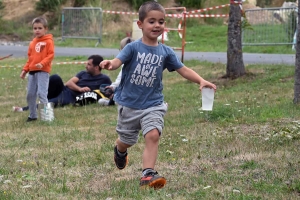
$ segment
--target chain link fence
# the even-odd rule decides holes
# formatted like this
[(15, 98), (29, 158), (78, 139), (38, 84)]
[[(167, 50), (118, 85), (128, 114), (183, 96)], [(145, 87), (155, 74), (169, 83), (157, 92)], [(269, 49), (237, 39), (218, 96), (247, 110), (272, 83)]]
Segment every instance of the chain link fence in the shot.
[(275, 45), (285, 45), (294, 44), (293, 40), (296, 33), (297, 27), (297, 7), (281, 7), (279, 8), (271, 8), (251, 9), (245, 10), (246, 19), (247, 19), (250, 25), (244, 28), (242, 34), (242, 45), (244, 46)]
[(96, 45), (101, 42), (102, 32), (102, 9), (98, 7), (65, 7), (62, 11), (62, 39), (69, 38), (77, 38), (90, 39), (94, 39), (98, 40), (97, 44)]

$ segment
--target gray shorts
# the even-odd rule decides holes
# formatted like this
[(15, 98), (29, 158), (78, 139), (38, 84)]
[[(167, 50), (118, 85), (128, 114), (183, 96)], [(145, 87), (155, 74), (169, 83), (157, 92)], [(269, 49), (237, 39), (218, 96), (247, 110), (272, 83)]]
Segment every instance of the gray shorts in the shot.
[(150, 131), (154, 129), (158, 130), (160, 135), (162, 134), (162, 130), (164, 126), (164, 120), (163, 118), (167, 110), (167, 106), (164, 102), (163, 104), (142, 110), (132, 109), (124, 106), (118, 105), (118, 121), (116, 129), (117, 132), (121, 141), (122, 142), (129, 145), (134, 145), (138, 140), (139, 136), (139, 132), (141, 129), (144, 136)]

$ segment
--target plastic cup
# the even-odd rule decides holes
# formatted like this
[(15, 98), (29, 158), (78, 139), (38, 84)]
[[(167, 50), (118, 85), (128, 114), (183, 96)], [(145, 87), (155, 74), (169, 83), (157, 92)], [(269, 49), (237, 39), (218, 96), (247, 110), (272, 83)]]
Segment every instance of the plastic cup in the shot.
[(202, 92), (201, 90), (202, 96), (202, 110), (208, 111), (212, 111), (214, 98), (214, 89), (208, 88), (202, 88)]
[(38, 104), (38, 108), (41, 120), (44, 121), (53, 121), (54, 119), (54, 107), (53, 103), (48, 103), (46, 104)]

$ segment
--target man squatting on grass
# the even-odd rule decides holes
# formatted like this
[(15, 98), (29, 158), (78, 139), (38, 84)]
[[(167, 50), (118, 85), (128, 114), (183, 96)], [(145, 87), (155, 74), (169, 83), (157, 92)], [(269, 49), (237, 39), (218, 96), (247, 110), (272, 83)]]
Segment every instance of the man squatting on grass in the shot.
[(105, 60), (100, 63), (101, 67), (108, 70), (114, 70), (118, 68), (123, 64), (121, 82), (114, 95), (114, 99), (118, 105), (118, 120), (116, 130), (119, 136), (114, 147), (114, 160), (118, 169), (124, 169), (128, 162), (127, 149), (137, 142), (140, 129), (142, 131), (145, 141), (145, 146), (142, 158), (142, 176), (140, 180), (140, 186), (148, 186), (157, 189), (164, 187), (166, 183), (166, 179), (158, 174), (154, 169), (157, 158), (159, 139), (161, 135), (164, 124), (164, 116), (167, 110), (162, 92), (163, 88), (162, 80), (163, 70), (168, 69), (168, 71), (177, 71), (182, 77), (200, 85), (200, 90), (204, 87), (208, 87), (216, 90), (216, 85), (205, 80), (194, 71), (186, 67), (178, 58), (173, 50), (169, 47), (158, 42), (158, 37), (163, 33), (165, 25), (165, 9), (158, 3), (154, 1), (147, 1), (140, 6), (139, 11), (139, 19), (137, 23), (143, 34), (142, 38), (126, 45), (122, 51), (113, 60)]

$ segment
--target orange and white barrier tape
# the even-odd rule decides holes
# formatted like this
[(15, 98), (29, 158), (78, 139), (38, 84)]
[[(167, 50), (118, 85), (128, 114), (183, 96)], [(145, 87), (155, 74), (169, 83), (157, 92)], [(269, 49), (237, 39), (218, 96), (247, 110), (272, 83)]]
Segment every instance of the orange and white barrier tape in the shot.
[(218, 18), (223, 17), (227, 17), (230, 15), (228, 14), (199, 14), (201, 15), (196, 14), (194, 15), (187, 15), (187, 18), (206, 18), (213, 17)]
[(62, 62), (52, 63), (52, 65), (60, 65), (73, 64), (85, 64), (88, 62), (84, 61), (75, 61), (73, 62)]
[(230, 4), (224, 4), (226, 5), (215, 6), (207, 8), (197, 10), (193, 11), (191, 11), (187, 12), (188, 16), (190, 13), (196, 13), (205, 12), (205, 11), (217, 9), (227, 7), (225, 6), (230, 6)]
[[(103, 13), (111, 14), (115, 14), (128, 15), (138, 15), (138, 13), (133, 12), (129, 12), (115, 11), (111, 11), (103, 10)], [(169, 17), (180, 18), (182, 17), (182, 14), (166, 14), (165, 16)]]
[[(88, 62), (84, 61), (75, 61), (73, 62), (62, 62), (52, 63), (52, 65), (60, 65), (75, 64), (85, 64)], [(22, 68), (23, 66), (24, 65), (20, 66), (22, 65), (19, 65), (15, 66), (0, 66), (0, 68)]]
[(2, 57), (0, 57), (0, 60), (2, 60), (10, 57), (14, 54), (12, 54)]
[(0, 66), (0, 68), (20, 68), (24, 66), (22, 66)]
[(129, 12), (115, 11), (110, 11), (104, 10), (101, 12), (111, 14), (121, 14), (134, 15), (138, 15), (138, 13), (133, 12)]
[[(230, 15), (214, 14), (207, 14), (203, 15), (191, 14), (189, 13), (196, 13), (203, 12), (208, 10), (212, 10), (216, 9), (223, 8), (230, 5), (231, 4), (226, 4), (224, 5), (216, 6), (208, 8), (201, 9), (193, 11), (190, 11), (186, 13), (186, 18), (198, 18), (215, 17), (227, 17)], [(135, 12), (129, 12), (115, 11), (111, 11), (103, 10), (103, 13), (114, 14), (137, 15), (139, 14)], [(166, 14), (165, 16), (167, 17), (178, 18), (183, 18), (183, 14)]]

